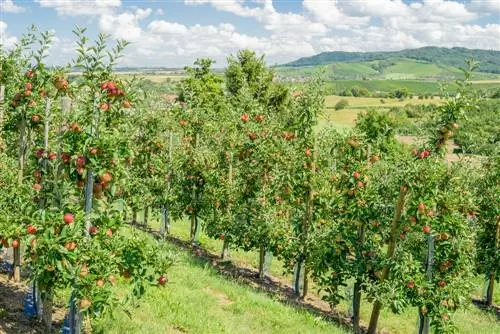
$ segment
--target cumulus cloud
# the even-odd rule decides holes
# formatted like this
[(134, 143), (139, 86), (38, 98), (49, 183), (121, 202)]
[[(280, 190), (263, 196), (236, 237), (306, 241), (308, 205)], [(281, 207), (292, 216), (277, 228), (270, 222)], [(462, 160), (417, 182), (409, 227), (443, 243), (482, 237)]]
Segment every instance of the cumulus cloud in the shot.
[(112, 12), (112, 10), (118, 8), (122, 5), (121, 0), (35, 0), (41, 7), (52, 8), (60, 15), (73, 16), (98, 16), (102, 14), (108, 14)]
[(143, 9), (138, 8), (135, 12), (125, 12), (119, 15), (107, 14), (102, 14), (99, 20), (99, 24), (101, 31), (108, 34), (117, 39), (126, 39), (127, 41), (134, 42), (138, 41), (142, 36), (142, 29), (139, 24), (139, 21), (149, 16), (152, 12), (151, 8)]
[(20, 13), (26, 11), (26, 10), (24, 7), (16, 6), (12, 0), (0, 0), (0, 12), (7, 13)]
[[(159, 20), (157, 15), (169, 15), (168, 1), (162, 8), (152, 9), (133, 6), (124, 7), (125, 2), (118, 0), (34, 0), (42, 7), (52, 8), (60, 15), (96, 16), (101, 31), (132, 42), (128, 47), (122, 65), (150, 65), (183, 66), (192, 63), (197, 57), (212, 57), (222, 66), (227, 55), (243, 48), (249, 48), (266, 55), (270, 63), (280, 63), (326, 51), (378, 51), (420, 47), (429, 45), (450, 47), (461, 46), (472, 48), (500, 49), (500, 24), (494, 17), (500, 15), (500, 1), (473, 0), (465, 3), (457, 0), (416, 0), (412, 2), (397, 0), (342, 1), (334, 0), (302, 0), (294, 12), (278, 11), (271, 0), (183, 0), (185, 6), (210, 6), (214, 10), (230, 14), (222, 24), (214, 14), (213, 24), (186, 24), (171, 17)], [(241, 17), (264, 29), (266, 33), (255, 34), (251, 28), (244, 30), (236, 27)], [(73, 45), (62, 38), (61, 49), (69, 50)], [(2, 35), (6, 36), (6, 27), (2, 27)], [(9, 36), (9, 43), (16, 39)]]
[(13, 36), (9, 36), (7, 32), (8, 25), (4, 21), (0, 21), (0, 45), (7, 49), (11, 49), (16, 43), (17, 42), (17, 38)]

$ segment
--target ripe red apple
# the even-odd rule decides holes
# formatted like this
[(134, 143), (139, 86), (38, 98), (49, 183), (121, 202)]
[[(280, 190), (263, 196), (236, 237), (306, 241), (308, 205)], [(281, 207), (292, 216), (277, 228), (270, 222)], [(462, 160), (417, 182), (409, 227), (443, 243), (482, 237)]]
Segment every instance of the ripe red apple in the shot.
[(32, 92), (30, 90), (26, 90), (24, 93), (25, 96), (27, 97), (31, 96)]
[(43, 157), (45, 152), (44, 151), (43, 149), (40, 149), (36, 151), (36, 156), (37, 158), (41, 158)]
[(425, 225), (422, 230), (423, 232), (423, 233), (427, 234), (430, 233), (431, 229), (432, 228), (428, 225)]
[(180, 126), (183, 127), (187, 125), (188, 123), (188, 121), (186, 120), (181, 120), (179, 123)]
[(362, 175), (358, 172), (354, 172), (353, 175), (353, 176), (355, 179), (359, 179), (361, 176)]
[(38, 115), (33, 115), (31, 118), (32, 123), (39, 123), (41, 121), (41, 117)]
[(79, 156), (76, 161), (76, 164), (81, 167), (85, 166), (86, 160), (84, 156)]
[(424, 203), (419, 203), (417, 208), (419, 213), (422, 213), (420, 214), (424, 213), (425, 208), (426, 208)]
[(93, 148), (89, 148), (88, 153), (89, 151), (89, 154), (93, 155), (97, 155), (98, 153), (98, 149), (94, 147)]
[(32, 90), (33, 87), (31, 83), (30, 82), (26, 82), (28, 83), (25, 83), (25, 89), (28, 91)]
[(107, 87), (109, 90), (113, 90), (117, 88), (116, 83), (112, 81), (108, 81), (107, 83)]
[(74, 251), (72, 250), (76, 249), (76, 242), (72, 241), (65, 243), (65, 248), (69, 251)]
[(357, 187), (361, 188), (364, 187), (365, 184), (363, 182), (359, 181), (357, 183)]
[(54, 82), (54, 86), (59, 90), (62, 91), (67, 89), (69, 85), (68, 81), (65, 79), (61, 77), (57, 77)]
[(38, 170), (37, 169), (34, 173), (34, 177), (37, 179), (40, 179), (42, 176), (42, 172)]
[(84, 174), (85, 170), (83, 167), (80, 167), (76, 169), (77, 174), (82, 175)]
[(438, 282), (438, 286), (441, 288), (444, 288), (446, 286), (446, 282), (443, 280), (442, 280)]
[(112, 180), (112, 176), (109, 172), (105, 172), (101, 177), (101, 179), (104, 183), (108, 183)]
[(255, 121), (259, 123), (262, 123), (264, 120), (264, 115), (256, 115), (254, 118)]
[(107, 103), (103, 103), (100, 105), (100, 109), (103, 111), (105, 111), (109, 110), (109, 104)]
[(434, 215), (434, 211), (430, 210), (427, 212), (427, 216), (430, 217), (434, 217), (435, 213)]
[(93, 226), (89, 227), (89, 233), (92, 235), (96, 235), (98, 232), (98, 230), (96, 226)]
[(403, 233), (400, 234), (400, 239), (404, 240), (406, 237), (407, 236)]
[(54, 152), (50, 152), (48, 155), (48, 159), (52, 161), (56, 159), (57, 158), (57, 154)]
[(105, 283), (104, 280), (100, 279), (99, 278), (96, 282), (96, 285), (99, 287), (103, 287)]
[(109, 228), (106, 232), (106, 233), (108, 237), (112, 237), (113, 235), (113, 231), (110, 229)]
[(35, 73), (34, 72), (34, 71), (30, 69), (30, 70), (27, 71), (25, 75), (27, 76), (25, 77), (32, 78), (33, 78)]
[(414, 281), (410, 281), (407, 285), (408, 288), (413, 289), (415, 285)]
[(39, 191), (43, 188), (42, 187), (40, 184), (36, 183), (37, 184), (34, 184), (33, 188), (35, 191)]
[(36, 234), (37, 230), (37, 228), (35, 226), (31, 225), (30, 224), (27, 228), (27, 233), (30, 234)]
[(66, 224), (72, 224), (74, 221), (74, 215), (71, 213), (68, 213), (64, 214), (64, 215), (63, 219)]
[(12, 245), (10, 245), (14, 248), (18, 248), (20, 245), (20, 241), (18, 239), (14, 239), (12, 242)]
[(249, 115), (245, 113), (245, 115), (244, 113), (241, 117), (241, 119), (243, 122), (247, 122), (249, 119)]
[(162, 275), (158, 278), (158, 284), (163, 286), (164, 285), (166, 284), (168, 280), (166, 276)]

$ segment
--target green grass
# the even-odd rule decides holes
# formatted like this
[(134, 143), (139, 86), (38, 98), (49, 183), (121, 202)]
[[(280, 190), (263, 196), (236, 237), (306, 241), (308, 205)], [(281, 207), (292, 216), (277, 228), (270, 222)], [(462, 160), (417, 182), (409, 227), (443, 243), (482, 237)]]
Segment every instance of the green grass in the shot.
[[(471, 305), (468, 309), (458, 311), (453, 317), (459, 329), (459, 333), (483, 334), (496, 333), (500, 333), (500, 322), (496, 321), (495, 314), (484, 312)], [(415, 332), (417, 321), (417, 312), (415, 308), (410, 308), (400, 315), (393, 314), (387, 309), (383, 309), (379, 321), (379, 330), (388, 330), (392, 333), (403, 334)], [(231, 259), (237, 265), (257, 267), (257, 252), (253, 252), (235, 251), (231, 251)], [(172, 223), (172, 234), (184, 240), (188, 240), (189, 223), (185, 220)], [(218, 254), (222, 247), (222, 241), (211, 239), (202, 233), (200, 239), (200, 244), (204, 247)], [(271, 274), (276, 277), (280, 277), (291, 282), (291, 275), (283, 275), (283, 264), (275, 259), (273, 259), (270, 270)], [(362, 321), (366, 324), (369, 322), (372, 305), (367, 300), (362, 304), (361, 315)], [(482, 278), (477, 278), (477, 290), (474, 294), (477, 296), (482, 296), (483, 284)], [(339, 305), (338, 309), (344, 312), (348, 312), (351, 302), (346, 300)], [(159, 228), (157, 215), (150, 215), (150, 226), (154, 228)], [(316, 333), (314, 328), (310, 329), (306, 328), (305, 330), (298, 330), (292, 333)], [(500, 289), (497, 289), (495, 295), (495, 303), (500, 304)], [(227, 282), (224, 278), (217, 278), (217, 274), (213, 273), (215, 281), (216, 279)], [(312, 283), (311, 290), (312, 292), (316, 291), (316, 287)], [(239, 333), (246, 333), (244, 330)], [(140, 214), (138, 219), (141, 220)], [(183, 266), (182, 270), (186, 270)]]
[(180, 254), (178, 262), (168, 274), (169, 282), (165, 287), (149, 289), (138, 308), (133, 310), (131, 319), (122, 312), (115, 313), (115, 319), (105, 318), (96, 324), (95, 333), (211, 333), (345, 333), (345, 331), (328, 322), (309, 313), (284, 304), (266, 294), (223, 277), (210, 265), (199, 259), (193, 257), (185, 251), (177, 250)]

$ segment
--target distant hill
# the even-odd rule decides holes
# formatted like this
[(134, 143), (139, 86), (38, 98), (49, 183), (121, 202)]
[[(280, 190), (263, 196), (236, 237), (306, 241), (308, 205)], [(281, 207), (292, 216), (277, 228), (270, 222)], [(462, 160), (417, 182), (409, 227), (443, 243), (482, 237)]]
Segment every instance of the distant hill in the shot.
[(340, 51), (324, 52), (314, 56), (301, 58), (295, 61), (279, 66), (280, 72), (293, 71), (302, 68), (302, 72), (309, 72), (303, 68), (330, 65), (337, 76), (351, 78), (361, 75), (368, 77), (380, 77), (399, 78), (407, 73), (411, 78), (430, 77), (456, 77), (460, 72), (459, 68), (465, 66), (465, 61), (472, 58), (480, 63), (478, 71), (483, 73), (500, 74), (500, 51), (460, 48), (424, 47), (422, 48), (388, 52), (346, 52)]

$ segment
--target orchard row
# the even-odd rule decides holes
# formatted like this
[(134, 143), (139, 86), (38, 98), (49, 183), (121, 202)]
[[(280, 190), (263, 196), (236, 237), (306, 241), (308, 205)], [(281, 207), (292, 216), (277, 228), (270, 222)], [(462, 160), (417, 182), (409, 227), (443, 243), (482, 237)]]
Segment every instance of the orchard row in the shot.
[(354, 331), (359, 332), (359, 312), (363, 293), (374, 304), (368, 332), (375, 333), (382, 306), (397, 312), (415, 306), (421, 318), (420, 328), (425, 332), (431, 324), (438, 333), (454, 333), (453, 312), (469, 302), (475, 275), (487, 275), (490, 283), (489, 303), (500, 266), (498, 251), (499, 229), (498, 189), (499, 160), (494, 157), (476, 170), (461, 162), (450, 165), (443, 159), (447, 143), (460, 128), (461, 119), (475, 108), (477, 100), (469, 95), (465, 81), (460, 94), (447, 100), (440, 109), (426, 144), (413, 150), (397, 144), (391, 131), (386, 131), (384, 115), (368, 113), (353, 131), (341, 132), (317, 124), (325, 103), (320, 80), (314, 80), (295, 92), (274, 81), (274, 74), (255, 53), (245, 50), (229, 58), (224, 78), (212, 72), (211, 61), (203, 58), (187, 69), (188, 76), (180, 82), (176, 103), (142, 93), (137, 83), (120, 80), (111, 70), (126, 43), (121, 42), (107, 55), (104, 35), (89, 47), (83, 31), (76, 31), (79, 40), (75, 65), (82, 74), (69, 81), (66, 69), (48, 70), (42, 62), (49, 36), (42, 35), (42, 46), (33, 60), (22, 53), (31, 42), (27, 37), (20, 48), (2, 55), (2, 82), (5, 86), (4, 143), (0, 181), (0, 232), (5, 247), (17, 246), (16, 268), (20, 263), (20, 245), (27, 245), (25, 256), (33, 279), (48, 304), (56, 290), (70, 287), (84, 314), (98, 317), (115, 306), (111, 287), (117, 279), (133, 282), (135, 296), (141, 296), (148, 281), (163, 286), (171, 259), (156, 245), (151, 245), (136, 235), (130, 237), (121, 226), (126, 218), (147, 206), (162, 210), (162, 230), (167, 234), (171, 223), (188, 216), (192, 241), (197, 243), (201, 230), (211, 237), (224, 240), (223, 257), (229, 247), (260, 251), (260, 276), (265, 275), (265, 260), (270, 253), (283, 261), (286, 271), (295, 272), (295, 291), (305, 297), (312, 278), (332, 307), (340, 302), (344, 285), (354, 283)]

